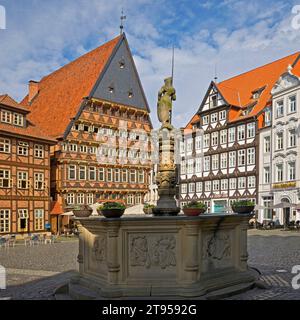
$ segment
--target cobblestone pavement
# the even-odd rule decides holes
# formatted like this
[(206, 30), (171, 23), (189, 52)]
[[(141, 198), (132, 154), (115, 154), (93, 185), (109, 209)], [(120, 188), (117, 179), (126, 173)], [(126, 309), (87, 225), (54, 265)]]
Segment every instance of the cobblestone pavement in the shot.
[[(0, 290), (0, 299), (20, 299), (24, 300), (33, 299), (53, 299), (53, 293), (55, 289), (68, 282), (69, 278), (77, 271), (77, 264), (76, 260), (78, 248), (78, 241), (67, 241), (58, 243), (51, 245), (40, 245), (32, 247), (17, 246), (9, 249), (0, 248), (0, 265), (6, 266), (7, 276), (7, 290)], [(248, 240), (249, 264), (250, 266), (258, 269), (261, 273), (261, 280), (269, 287), (266, 289), (255, 288), (247, 292), (226, 299), (235, 300), (300, 300), (300, 290), (294, 290), (291, 285), (293, 275), (291, 272), (293, 265), (300, 265), (300, 232), (266, 231), (250, 230)]]

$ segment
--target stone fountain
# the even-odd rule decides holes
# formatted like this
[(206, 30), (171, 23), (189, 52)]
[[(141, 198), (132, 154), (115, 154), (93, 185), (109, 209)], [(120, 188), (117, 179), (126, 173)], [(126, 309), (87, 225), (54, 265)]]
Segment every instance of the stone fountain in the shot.
[(158, 179), (159, 193), (160, 198), (152, 216), (142, 214), (114, 219), (107, 219), (102, 217), (76, 218), (80, 233), (78, 258), (79, 266), (79, 274), (64, 288), (72, 299), (92, 299), (133, 297), (157, 297), (216, 298), (251, 288), (259, 275), (248, 267), (247, 243), (248, 215), (204, 215), (197, 217), (189, 217), (178, 215), (179, 211), (174, 197), (176, 184), (174, 157), (174, 139), (171, 121), (172, 109), (172, 101), (176, 100), (175, 91), (172, 85), (171, 78), (168, 78), (159, 93), (158, 115), (162, 125), (159, 134), (159, 145), (160, 159)]

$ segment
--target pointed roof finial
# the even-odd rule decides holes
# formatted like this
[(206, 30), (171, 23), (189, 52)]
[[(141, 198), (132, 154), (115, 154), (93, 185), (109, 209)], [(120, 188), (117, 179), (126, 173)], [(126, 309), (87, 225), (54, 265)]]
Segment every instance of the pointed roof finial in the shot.
[(121, 17), (120, 18), (121, 22), (120, 27), (120, 33), (122, 36), (123, 32), (124, 26), (124, 21), (125, 21), (127, 17), (124, 15), (124, 11), (122, 7)]

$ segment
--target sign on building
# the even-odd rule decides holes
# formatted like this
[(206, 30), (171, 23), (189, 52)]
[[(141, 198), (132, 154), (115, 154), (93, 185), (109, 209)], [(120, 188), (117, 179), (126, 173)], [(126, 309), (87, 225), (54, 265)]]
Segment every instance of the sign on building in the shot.
[(5, 290), (6, 288), (6, 271), (4, 267), (0, 265), (0, 290)]

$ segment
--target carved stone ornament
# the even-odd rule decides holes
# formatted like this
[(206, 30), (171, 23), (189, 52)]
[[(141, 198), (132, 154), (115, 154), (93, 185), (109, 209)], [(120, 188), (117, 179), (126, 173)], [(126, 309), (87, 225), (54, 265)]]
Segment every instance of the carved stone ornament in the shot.
[(93, 249), (93, 253), (97, 261), (102, 261), (106, 260), (106, 255), (107, 251), (106, 249), (107, 245), (107, 241), (106, 236), (102, 236), (100, 237), (96, 237), (94, 241)]
[(211, 237), (206, 237), (205, 242), (204, 240), (203, 254), (203, 258), (205, 259), (222, 260), (231, 256), (231, 240), (230, 235), (225, 233), (220, 233), (222, 234), (218, 234)]

